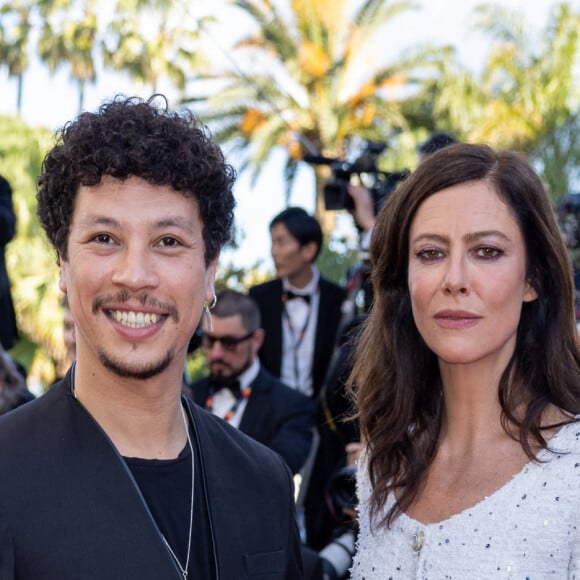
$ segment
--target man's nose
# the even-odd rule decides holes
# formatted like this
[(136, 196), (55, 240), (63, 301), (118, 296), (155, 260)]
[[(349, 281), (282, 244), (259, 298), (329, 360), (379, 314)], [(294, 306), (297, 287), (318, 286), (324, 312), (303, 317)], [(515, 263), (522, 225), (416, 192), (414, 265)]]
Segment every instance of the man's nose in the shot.
[(147, 244), (134, 244), (126, 247), (121, 251), (116, 263), (113, 275), (113, 282), (131, 289), (136, 290), (147, 287), (157, 286), (159, 280), (158, 275), (154, 266), (154, 259)]

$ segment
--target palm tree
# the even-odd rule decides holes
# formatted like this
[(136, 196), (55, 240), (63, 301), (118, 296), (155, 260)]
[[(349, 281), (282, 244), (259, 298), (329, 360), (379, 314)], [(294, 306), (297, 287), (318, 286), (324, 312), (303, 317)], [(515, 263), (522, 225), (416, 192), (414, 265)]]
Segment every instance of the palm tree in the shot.
[[(185, 103), (203, 103), (205, 118), (211, 126), (216, 139), (230, 144), (233, 152), (241, 156), (240, 171), (251, 169), (253, 178), (257, 177), (276, 148), (285, 151), (285, 172), (288, 196), (299, 164), (306, 153), (333, 158), (342, 158), (347, 152), (350, 138), (356, 136), (366, 139), (383, 140), (396, 128), (406, 128), (406, 122), (397, 99), (397, 91), (409, 81), (406, 71), (411, 62), (399, 59), (396, 64), (386, 64), (377, 58), (377, 41), (385, 25), (415, 4), (405, 0), (366, 0), (362, 3), (345, 0), (292, 0), (285, 6), (266, 0), (233, 0), (232, 4), (256, 25), (256, 30), (239, 40), (230, 53), (230, 66), (222, 73), (204, 76), (215, 92), (206, 98), (187, 97)], [(316, 211), (327, 233), (332, 226), (332, 219), (324, 210), (323, 185), (330, 169), (324, 165), (315, 165)]]
[(441, 64), (440, 76), (429, 81), (422, 96), (431, 103), (433, 116), (453, 128), (467, 140), (487, 142), (501, 148), (517, 149), (529, 155), (543, 171), (554, 201), (570, 190), (571, 169), (578, 166), (580, 156), (576, 134), (580, 128), (580, 86), (574, 72), (579, 60), (580, 11), (574, 10), (565, 2), (554, 7), (540, 42), (527, 36), (523, 14), (494, 5), (479, 6), (476, 11), (477, 27), (491, 36), (492, 46), (480, 79), (450, 61)]
[(95, 7), (95, 0), (86, 0), (82, 8), (80, 17), (76, 18), (70, 13), (75, 5), (74, 0), (66, 0), (62, 3), (45, 2), (41, 9), (44, 19), (37, 48), (41, 58), (47, 65), (52, 74), (60, 67), (66, 65), (70, 66), (70, 76), (77, 81), (79, 92), (78, 112), (84, 110), (84, 99), (86, 83), (96, 81), (95, 54), (97, 31), (97, 17)]
[(17, 95), (16, 110), (20, 115), (22, 106), (24, 74), (29, 64), (29, 52), (28, 47), (31, 28), (31, 16), (35, 3), (30, 0), (13, 0), (0, 3), (0, 66), (5, 65), (8, 69), (8, 75), (15, 78), (17, 82)]
[(103, 43), (104, 65), (118, 71), (125, 71), (133, 78), (150, 87), (153, 94), (159, 90), (159, 81), (169, 79), (179, 91), (183, 92), (188, 74), (204, 66), (206, 62), (199, 49), (197, 23), (187, 18), (187, 6), (170, 0), (118, 0), (115, 11), (115, 18), (111, 23)]

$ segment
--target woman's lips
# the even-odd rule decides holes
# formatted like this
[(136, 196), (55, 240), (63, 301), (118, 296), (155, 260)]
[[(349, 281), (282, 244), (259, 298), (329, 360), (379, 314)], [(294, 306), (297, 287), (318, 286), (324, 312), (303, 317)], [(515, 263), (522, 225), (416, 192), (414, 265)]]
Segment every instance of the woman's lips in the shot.
[(440, 327), (450, 329), (457, 329), (468, 328), (477, 325), (482, 317), (471, 312), (456, 310), (445, 310), (437, 313), (434, 318)]

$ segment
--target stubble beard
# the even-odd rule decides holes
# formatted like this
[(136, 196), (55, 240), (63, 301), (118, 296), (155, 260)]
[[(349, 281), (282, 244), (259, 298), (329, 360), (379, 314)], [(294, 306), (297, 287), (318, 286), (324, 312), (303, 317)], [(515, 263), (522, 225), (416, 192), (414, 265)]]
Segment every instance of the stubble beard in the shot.
[(145, 380), (151, 378), (160, 374), (169, 367), (174, 357), (174, 352), (171, 350), (167, 351), (165, 357), (158, 361), (148, 364), (136, 365), (130, 366), (126, 363), (114, 360), (101, 350), (99, 353), (100, 360), (104, 367), (111, 371), (121, 378), (127, 378), (141, 380)]

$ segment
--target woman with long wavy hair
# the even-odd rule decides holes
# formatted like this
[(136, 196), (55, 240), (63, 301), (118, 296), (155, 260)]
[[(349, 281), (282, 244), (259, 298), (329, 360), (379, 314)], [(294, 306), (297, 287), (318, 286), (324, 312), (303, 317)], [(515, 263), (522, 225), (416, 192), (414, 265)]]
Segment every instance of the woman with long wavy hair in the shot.
[(544, 185), (524, 157), (514, 152), (497, 152), (484, 145), (458, 144), (446, 147), (423, 160), (413, 174), (387, 200), (378, 215), (371, 243), (371, 255), (374, 302), (357, 347), (351, 379), (364, 445), (358, 471), (359, 525), (358, 551), (352, 571), (353, 579), (459, 578), (464, 579), (574, 577), (580, 572), (577, 551), (580, 541), (580, 367), (574, 312), (574, 292), (570, 262)]

